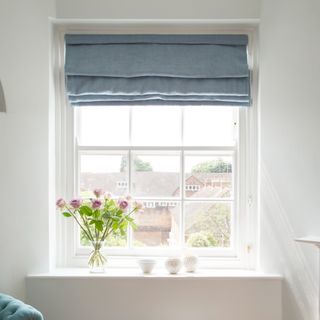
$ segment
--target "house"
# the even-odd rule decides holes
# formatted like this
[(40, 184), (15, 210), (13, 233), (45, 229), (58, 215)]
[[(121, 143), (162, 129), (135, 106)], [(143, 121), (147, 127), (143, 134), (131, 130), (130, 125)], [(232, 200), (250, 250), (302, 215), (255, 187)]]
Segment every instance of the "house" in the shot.
[[(320, 150), (319, 129), (320, 110), (318, 97), (320, 66), (320, 4), (318, 0), (184, 0), (158, 1), (135, 0), (42, 0), (0, 0), (0, 78), (6, 103), (6, 112), (0, 112), (0, 292), (6, 292), (30, 303), (42, 311), (47, 320), (83, 319), (146, 320), (174, 319), (267, 320), (315, 320), (319, 318), (318, 273), (318, 253), (317, 248), (294, 242), (295, 238), (311, 235), (319, 237), (320, 217), (317, 199), (320, 193)], [(116, 275), (94, 276), (63, 269), (57, 270), (56, 248), (63, 256), (66, 248), (57, 246), (60, 235), (56, 228), (55, 200), (57, 196), (55, 180), (63, 175), (56, 160), (56, 143), (61, 137), (55, 123), (60, 100), (54, 93), (57, 69), (64, 67), (56, 56), (58, 32), (66, 23), (70, 29), (85, 32), (90, 28), (129, 31), (136, 34), (147, 29), (148, 33), (195, 33), (222, 32), (242, 28), (256, 31), (256, 62), (258, 66), (251, 74), (256, 81), (252, 88), (253, 97), (257, 102), (256, 135), (249, 136), (257, 146), (256, 154), (258, 186), (248, 197), (247, 202), (256, 209), (257, 239), (246, 238), (246, 231), (241, 246), (256, 270), (220, 270), (206, 270), (198, 276), (179, 275), (171, 277), (166, 275), (145, 277), (133, 272), (126, 274), (121, 267)], [(196, 192), (200, 184), (214, 188), (218, 182), (192, 177), (187, 192)], [(167, 217), (163, 212), (165, 218), (159, 238), (167, 237)], [(125, 179), (114, 177), (117, 188), (125, 188)], [(243, 174), (248, 176), (256, 174), (253, 167)], [(179, 192), (175, 186), (170, 192)]]
[[(173, 245), (178, 242), (179, 233), (177, 221), (180, 213), (180, 204), (175, 198), (180, 196), (180, 187), (176, 187), (179, 183), (179, 174), (170, 172), (137, 171), (134, 175), (135, 179), (138, 183), (133, 182), (134, 197), (148, 196), (150, 197), (161, 194), (167, 197), (173, 197), (172, 200), (144, 200), (145, 210), (144, 215), (137, 215), (137, 220), (138, 228), (134, 233), (134, 240), (138, 246), (152, 246)], [(200, 198), (209, 197), (216, 198), (223, 197), (230, 197), (232, 192), (232, 173), (216, 173), (209, 172), (205, 173), (189, 173), (185, 180), (185, 193), (186, 197), (196, 197)], [(125, 196), (128, 191), (128, 182), (123, 172), (103, 173), (96, 173), (84, 172), (81, 174), (80, 189), (85, 196), (90, 195), (90, 191), (97, 187), (103, 190), (111, 191), (118, 196)], [(228, 246), (230, 235), (230, 212), (226, 212), (227, 226), (223, 221), (223, 226), (219, 222), (213, 233), (217, 240), (214, 246)], [(186, 239), (188, 239), (192, 233), (195, 216), (199, 215), (200, 212), (207, 212), (213, 205), (191, 205), (187, 206), (185, 214), (188, 218)], [(225, 234), (221, 231), (225, 229)]]

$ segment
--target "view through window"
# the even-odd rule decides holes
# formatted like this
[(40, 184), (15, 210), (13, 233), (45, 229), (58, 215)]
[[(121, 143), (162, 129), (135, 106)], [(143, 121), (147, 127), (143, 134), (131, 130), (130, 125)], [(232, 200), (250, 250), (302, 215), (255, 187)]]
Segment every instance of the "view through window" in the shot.
[[(127, 237), (115, 236), (108, 239), (104, 245), (121, 249), (158, 248), (159, 250), (171, 247), (178, 248), (200, 248), (208, 250), (213, 249), (230, 248), (234, 245), (237, 208), (237, 164), (238, 142), (238, 108), (230, 107), (200, 106), (177, 107), (161, 106), (129, 106), (107, 107), (75, 107), (76, 142), (78, 175), (75, 179), (78, 183), (77, 188), (81, 196), (90, 198), (94, 196), (90, 192), (95, 188), (101, 188), (117, 197), (129, 194), (144, 203), (145, 209), (143, 213), (136, 214), (135, 219), (138, 226), (137, 231), (129, 230)], [(84, 235), (80, 235), (80, 242), (83, 247), (90, 244)]]

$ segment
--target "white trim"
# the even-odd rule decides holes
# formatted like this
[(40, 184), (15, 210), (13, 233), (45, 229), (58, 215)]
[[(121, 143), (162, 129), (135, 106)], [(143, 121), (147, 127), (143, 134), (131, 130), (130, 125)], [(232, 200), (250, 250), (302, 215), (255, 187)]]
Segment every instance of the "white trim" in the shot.
[(56, 235), (56, 220), (55, 216), (56, 178), (56, 161), (55, 154), (56, 150), (55, 141), (56, 124), (55, 107), (55, 103), (56, 93), (54, 89), (54, 79), (53, 75), (54, 71), (53, 66), (55, 62), (55, 56), (53, 45), (53, 27), (51, 23), (49, 26), (50, 30), (49, 61), (51, 62), (49, 70), (49, 94), (48, 109), (49, 113), (48, 122), (48, 131), (49, 135), (48, 144), (48, 170), (49, 178), (48, 201), (49, 223), (49, 231), (48, 235), (49, 239), (49, 271), (53, 270), (56, 266), (56, 246), (57, 242)]
[(224, 270), (226, 269), (218, 270), (201, 270), (194, 273), (187, 273), (182, 271), (175, 275), (169, 274), (165, 269), (158, 265), (157, 266), (152, 274), (142, 274), (139, 268), (129, 270), (124, 268), (123, 269), (115, 268), (117, 269), (108, 268), (107, 272), (102, 274), (97, 274), (89, 273), (87, 269), (83, 268), (78, 268), (56, 269), (48, 273), (39, 273), (27, 274), (28, 279), (38, 278), (36, 279), (75, 279), (79, 278), (81, 279), (86, 278), (90, 279), (97, 278), (132, 278), (145, 279), (143, 278), (154, 279), (164, 278), (171, 279), (194, 279), (205, 278), (210, 279), (215, 278), (218, 280), (227, 279), (225, 280), (238, 279), (257, 279), (282, 281), (284, 277), (279, 274), (275, 274), (259, 272), (248, 270)]
[[(181, 149), (180, 160), (180, 185), (179, 183), (180, 191), (180, 198), (184, 198), (186, 196), (185, 191), (185, 179), (184, 175), (185, 171), (185, 149)], [(184, 202), (180, 202), (179, 223), (179, 244), (181, 248), (185, 246), (185, 239), (184, 234), (185, 226), (184, 209), (183, 211)], [(181, 142), (181, 146), (183, 146), (184, 140), (185, 125), (184, 116), (184, 110), (183, 107), (180, 113), (181, 119), (180, 117)]]
[(175, 32), (174, 28), (179, 28), (179, 32), (192, 33), (199, 33), (199, 28), (203, 29), (209, 29), (211, 34), (213, 29), (218, 32), (221, 32), (221, 29), (226, 30), (234, 29), (255, 28), (259, 25), (261, 19), (72, 19), (50, 18), (51, 23), (55, 26), (62, 27), (63, 29), (67, 28), (68, 30), (75, 29), (88, 32), (88, 29), (106, 29), (107, 27), (109, 33), (123, 31), (130, 33), (137, 33), (136, 29), (131, 31), (127, 29), (138, 28), (143, 30), (143, 32), (148, 33), (153, 32), (160, 33), (166, 30), (171, 33)]
[[(256, 94), (257, 86), (257, 61), (252, 55), (257, 51), (252, 49), (257, 46), (257, 30), (258, 20), (240, 20), (236, 21), (216, 20), (120, 20), (95, 21), (69, 20), (63, 20), (51, 19), (54, 26), (54, 48), (55, 58), (54, 65), (56, 104), (56, 137), (56, 162), (57, 182), (56, 193), (70, 199), (75, 194), (75, 190), (71, 190), (66, 187), (66, 181), (70, 179), (74, 181), (75, 177), (70, 160), (67, 164), (62, 156), (71, 146), (73, 142), (69, 139), (68, 143), (62, 133), (67, 131), (66, 124), (72, 115), (73, 110), (66, 101), (65, 96), (58, 93), (65, 92), (63, 63), (64, 57), (64, 33), (113, 33), (117, 34), (126, 33), (136, 34), (143, 33), (175, 33), (179, 34), (190, 33), (196, 34), (233, 33), (246, 33), (249, 37), (249, 46), (248, 50), (251, 56), (250, 66), (253, 71), (253, 78), (252, 93), (253, 107), (240, 112), (240, 121), (246, 120), (247, 127), (242, 129), (239, 135), (241, 142), (244, 138), (250, 143), (244, 144), (247, 152), (239, 155), (233, 163), (237, 172), (247, 172), (247, 174), (233, 181), (246, 181), (247, 187), (234, 184), (234, 194), (240, 192), (239, 203), (235, 203), (239, 211), (238, 219), (246, 221), (246, 229), (237, 228), (233, 230), (241, 242), (233, 239), (232, 243), (239, 243), (232, 253), (229, 249), (230, 258), (226, 259), (227, 255), (222, 259), (218, 257), (209, 259), (207, 265), (211, 267), (244, 268), (242, 267), (252, 268), (256, 267), (256, 250), (251, 251), (249, 255), (244, 253), (249, 243), (255, 250), (257, 221), (256, 204), (257, 191), (256, 170), (256, 120), (257, 98)], [(57, 248), (57, 266), (77, 266), (86, 263), (83, 256), (78, 256), (70, 244), (74, 241), (70, 235), (76, 236), (73, 225), (57, 217), (57, 237), (58, 241)], [(208, 147), (180, 147), (170, 146), (169, 150), (180, 150), (180, 152), (195, 150), (220, 151), (227, 149), (223, 147), (214, 148)], [(127, 149), (131, 161), (130, 153), (134, 150), (151, 150), (146, 147), (117, 147), (121, 150)], [(84, 147), (80, 146), (79, 150), (94, 151), (97, 147)], [(252, 200), (250, 208), (246, 200), (249, 196)], [(106, 148), (102, 146), (101, 151), (115, 149), (114, 147)], [(235, 147), (228, 147), (230, 152), (235, 152)], [(234, 225), (238, 225), (238, 221), (233, 221)], [(131, 185), (131, 176), (129, 172), (129, 180)], [(182, 187), (185, 182), (182, 176)], [(69, 127), (70, 132), (75, 129)], [(240, 255), (235, 256), (237, 250)], [(155, 147), (156, 150), (163, 148)], [(212, 253), (217, 250), (211, 249)]]
[[(114, 151), (118, 150), (145, 151), (143, 150), (150, 151), (182, 151), (180, 150), (187, 151), (210, 151), (215, 152), (213, 151), (219, 152), (223, 151), (224, 153), (216, 154), (219, 156), (230, 156), (229, 151), (231, 152), (237, 149), (233, 146), (79, 146), (78, 149), (88, 151), (110, 151), (108, 150)], [(211, 154), (207, 154), (210, 156)]]

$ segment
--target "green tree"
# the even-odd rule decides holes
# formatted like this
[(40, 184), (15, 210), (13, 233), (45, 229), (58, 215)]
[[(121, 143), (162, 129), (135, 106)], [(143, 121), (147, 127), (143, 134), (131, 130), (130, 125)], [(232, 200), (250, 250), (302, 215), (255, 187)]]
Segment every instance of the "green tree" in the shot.
[[(136, 171), (142, 172), (153, 171), (153, 169), (150, 163), (146, 161), (141, 160), (139, 157), (135, 157), (133, 163), (135, 172)], [(120, 171), (123, 172), (127, 166), (127, 157), (125, 156), (123, 156), (121, 162)]]
[(195, 165), (192, 169), (192, 173), (228, 173), (232, 172), (232, 164), (221, 159), (217, 159), (219, 160), (214, 160), (202, 162)]
[(205, 231), (201, 231), (199, 232), (191, 233), (187, 241), (187, 245), (191, 247), (217, 247), (218, 245), (218, 243), (214, 238), (210, 232)]
[(228, 247), (230, 244), (230, 235), (231, 231), (230, 218), (230, 208), (228, 205), (220, 203), (214, 203), (216, 204), (209, 205), (203, 204), (198, 210), (194, 210), (191, 216), (186, 223), (186, 233), (188, 236), (187, 245), (194, 247)]

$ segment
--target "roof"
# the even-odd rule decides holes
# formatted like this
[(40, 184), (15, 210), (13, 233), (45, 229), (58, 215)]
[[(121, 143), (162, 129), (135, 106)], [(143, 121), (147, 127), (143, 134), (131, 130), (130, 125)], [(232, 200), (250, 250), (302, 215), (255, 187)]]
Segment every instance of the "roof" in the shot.
[[(170, 197), (175, 195), (180, 186), (180, 177), (179, 173), (174, 173), (170, 172), (164, 173), (147, 171), (149, 172), (134, 172), (134, 181), (139, 181), (139, 183), (133, 183), (133, 193), (138, 196), (147, 196)], [(128, 191), (126, 187), (127, 181), (126, 174), (122, 172), (116, 173), (81, 173), (81, 190), (92, 190), (96, 188), (101, 188), (106, 191), (120, 195), (124, 194)], [(216, 185), (217, 184), (225, 182), (231, 182), (232, 177), (232, 173), (194, 173), (187, 176), (188, 184), (196, 184), (201, 183), (201, 187), (199, 191), (196, 191), (198, 197), (209, 197), (213, 195), (217, 196), (217, 192), (221, 192), (222, 188)], [(195, 180), (192, 179), (193, 176)]]

